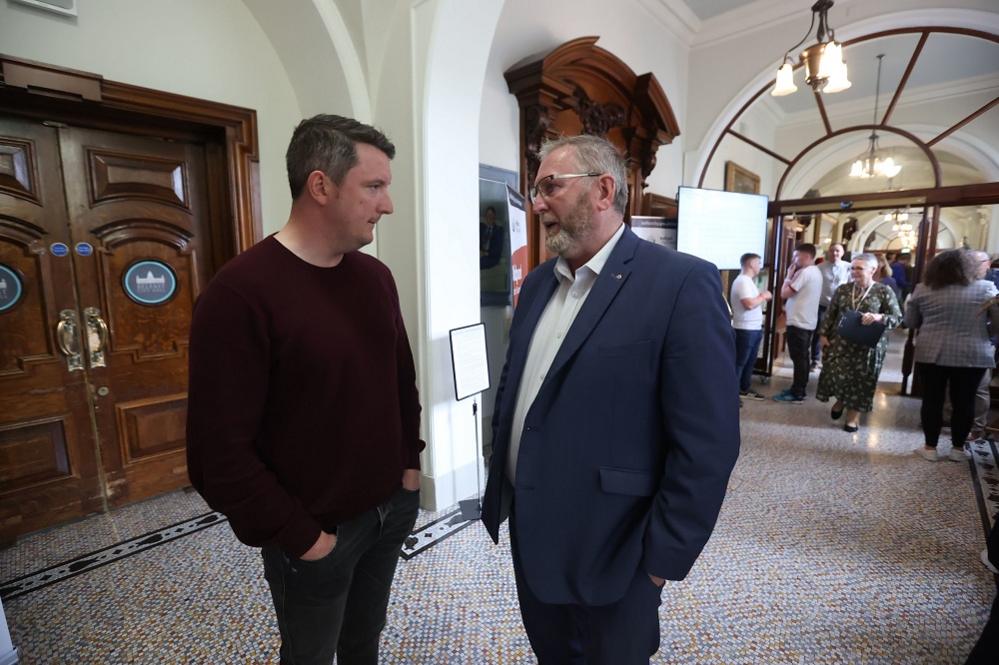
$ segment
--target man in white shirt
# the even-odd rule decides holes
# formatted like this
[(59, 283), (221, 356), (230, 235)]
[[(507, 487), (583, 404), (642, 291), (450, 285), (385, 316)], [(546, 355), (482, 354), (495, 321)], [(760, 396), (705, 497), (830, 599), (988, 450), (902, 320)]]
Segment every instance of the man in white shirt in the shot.
[[(843, 260), (844, 250), (843, 244), (833, 243), (825, 254), (826, 261), (818, 265), (823, 281), (818, 310), (818, 323), (822, 321), (836, 289), (850, 280), (851, 274), (851, 263)], [(819, 335), (813, 335), (811, 354), (812, 369), (819, 369), (820, 352)]]
[(774, 396), (775, 401), (797, 404), (804, 402), (809, 375), (810, 355), (810, 343), (818, 322), (818, 309), (823, 283), (821, 272), (814, 264), (816, 249), (813, 244), (805, 243), (796, 247), (781, 290), (781, 297), (785, 299), (786, 329), (787, 348), (794, 367), (794, 379), (791, 387)]
[(755, 281), (761, 269), (761, 257), (753, 253), (746, 253), (739, 259), (743, 271), (733, 282), (730, 292), (730, 304), (733, 313), (732, 320), (736, 341), (736, 374), (739, 379), (740, 400), (744, 398), (759, 400), (766, 399), (763, 395), (751, 389), (751, 378), (763, 332), (763, 303), (771, 300), (772, 294), (766, 290), (760, 292)]
[(699, 555), (714, 526), (738, 452), (739, 424), (733, 336), (717, 268), (708, 262), (641, 240), (623, 223), (628, 201), (627, 171), (619, 151), (607, 139), (588, 135), (563, 138), (543, 146), (530, 198), (553, 257), (526, 277), (510, 330), (507, 357), (497, 391), (493, 421), (494, 447), (482, 509), (482, 523), (496, 543), (501, 522), (509, 516), (510, 545), (521, 614), (528, 638), (539, 663), (587, 663), (591, 665), (646, 665), (661, 643), (658, 610), (666, 580), (683, 580)]

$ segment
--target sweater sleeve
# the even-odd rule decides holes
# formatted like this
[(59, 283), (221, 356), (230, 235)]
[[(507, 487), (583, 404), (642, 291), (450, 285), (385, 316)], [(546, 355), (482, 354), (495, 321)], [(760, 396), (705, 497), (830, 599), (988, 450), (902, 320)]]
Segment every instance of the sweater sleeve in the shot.
[(269, 343), (266, 316), (237, 293), (215, 280), (196, 302), (191, 328), (187, 434), (188, 471), (193, 485), (212, 508), (226, 515), (235, 534), (243, 543), (253, 546), (276, 544), (291, 556), (298, 558), (314, 544), (322, 527), (281, 484), (259, 455), (256, 444), (263, 419), (268, 392)]
[(399, 403), (403, 437), (404, 465), (407, 469), (421, 469), (420, 453), (427, 445), (420, 438), (420, 426), (421, 408), (416, 381), (415, 365), (399, 303), (398, 293), (393, 279), (390, 274), (388, 278), (391, 287), (392, 301), (396, 323), (396, 349)]

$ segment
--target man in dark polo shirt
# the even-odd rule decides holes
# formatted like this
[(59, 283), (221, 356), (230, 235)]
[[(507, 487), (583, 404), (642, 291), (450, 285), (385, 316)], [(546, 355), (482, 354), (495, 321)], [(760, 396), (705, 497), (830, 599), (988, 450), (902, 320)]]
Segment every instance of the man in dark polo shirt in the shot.
[(373, 241), (375, 223), (394, 210), (388, 192), (395, 146), (378, 130), (348, 118), (319, 114), (296, 127), (286, 157), (293, 204), (288, 222), (281, 230), (232, 260), (216, 275), (196, 303), (191, 332), (187, 441), (190, 481), (212, 507), (226, 515), (239, 541), (262, 548), (265, 576), (270, 587), (282, 638), (281, 663), (331, 663), (335, 653), (340, 665), (376, 663), (391, 583), (402, 543), (412, 530), (418, 510), (420, 473), (419, 405), (413, 361), (392, 276), (381, 262), (356, 250)]

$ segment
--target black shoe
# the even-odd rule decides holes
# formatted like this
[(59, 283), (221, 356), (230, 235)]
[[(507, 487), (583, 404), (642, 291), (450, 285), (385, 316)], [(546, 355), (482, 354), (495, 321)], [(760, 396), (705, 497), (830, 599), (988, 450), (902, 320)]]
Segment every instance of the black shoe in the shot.
[(859, 426), (858, 425), (854, 425), (844, 424), (843, 429), (846, 432), (850, 433), (857, 432), (859, 428)]
[(834, 420), (838, 420), (842, 415), (845, 407), (838, 410), (834, 407), (830, 411), (831, 418)]

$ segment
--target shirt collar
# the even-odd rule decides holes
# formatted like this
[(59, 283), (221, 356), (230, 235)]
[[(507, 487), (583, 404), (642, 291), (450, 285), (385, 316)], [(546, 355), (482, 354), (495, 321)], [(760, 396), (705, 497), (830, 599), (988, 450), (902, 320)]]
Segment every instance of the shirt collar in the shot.
[[(623, 233), (626, 225), (622, 222), (615, 233), (593, 257), (577, 270), (577, 274), (585, 268), (592, 272), (594, 276), (598, 276), (604, 267), (609, 257)], [(554, 271), (557, 278), (561, 281), (573, 282), (575, 279), (567, 261), (563, 257), (559, 257), (554, 266)]]

